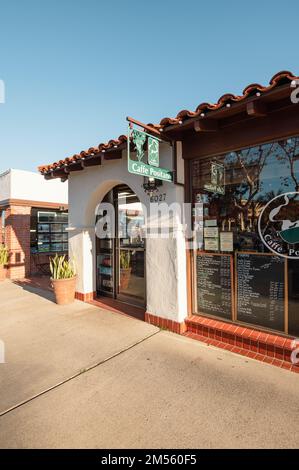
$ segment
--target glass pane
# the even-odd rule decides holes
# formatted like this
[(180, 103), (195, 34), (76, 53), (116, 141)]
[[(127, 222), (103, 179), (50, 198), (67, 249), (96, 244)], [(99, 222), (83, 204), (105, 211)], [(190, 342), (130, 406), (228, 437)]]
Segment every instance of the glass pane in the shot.
[(51, 230), (52, 234), (54, 232), (62, 232), (62, 224), (56, 223), (55, 224), (51, 224)]
[(51, 251), (54, 252), (59, 252), (63, 251), (63, 244), (61, 243), (51, 243)]
[(48, 224), (38, 224), (38, 232), (49, 232), (50, 230), (50, 225)]
[(56, 213), (54, 212), (38, 212), (38, 222), (54, 222), (55, 220)]
[(137, 300), (143, 300), (145, 297), (145, 290), (144, 267), (144, 250), (125, 250), (121, 249), (119, 257), (119, 293), (136, 299)]
[(58, 212), (56, 214), (56, 221), (59, 222), (66, 222), (67, 224), (68, 220), (68, 213), (64, 213)]
[[(237, 318), (242, 321), (282, 331), (284, 330), (285, 306), (286, 300), (284, 294), (288, 285), (289, 334), (299, 335), (299, 295), (298, 291), (299, 265), (299, 136), (223, 154), (213, 158), (208, 157), (193, 162), (191, 172), (192, 178), (193, 219), (199, 250), (204, 253), (233, 255), (233, 276), (236, 280)], [(214, 287), (210, 285), (200, 295), (211, 295), (216, 288), (216, 283)], [(288, 260), (286, 266), (286, 258), (280, 257), (281, 253), (298, 259)], [(220, 270), (216, 277), (222, 282)], [(199, 285), (199, 289), (203, 290), (203, 285)], [(217, 168), (221, 170), (217, 176)]]
[(50, 241), (50, 234), (39, 234), (38, 237), (38, 243), (41, 244), (46, 242), (47, 243), (51, 242)]
[(63, 241), (63, 234), (61, 233), (51, 233), (51, 241), (52, 243), (61, 242)]
[(118, 194), (118, 236), (120, 240), (120, 245), (124, 247), (144, 247), (144, 241), (145, 237), (144, 232), (144, 218), (141, 204), (136, 198), (135, 194), (129, 194), (125, 191)]
[(45, 243), (46, 244), (42, 243), (40, 244), (38, 244), (38, 251), (41, 252), (50, 252), (50, 245)]
[(97, 287), (99, 291), (106, 292), (113, 292), (113, 258), (112, 254), (101, 254), (97, 256)]

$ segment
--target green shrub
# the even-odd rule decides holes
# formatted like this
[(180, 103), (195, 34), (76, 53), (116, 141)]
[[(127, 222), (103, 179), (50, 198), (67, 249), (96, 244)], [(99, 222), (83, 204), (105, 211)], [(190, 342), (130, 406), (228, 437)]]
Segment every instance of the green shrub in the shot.
[(74, 277), (76, 273), (75, 267), (73, 262), (65, 259), (65, 255), (60, 255), (56, 254), (54, 258), (50, 258), (50, 268), (52, 279), (57, 279), (55, 280), (64, 279), (68, 279)]
[(4, 266), (7, 265), (9, 257), (9, 255), (7, 247), (3, 244), (1, 244), (0, 247), (0, 266)]
[(121, 251), (120, 256), (120, 268), (123, 269), (128, 269), (130, 266), (130, 253), (126, 251)]

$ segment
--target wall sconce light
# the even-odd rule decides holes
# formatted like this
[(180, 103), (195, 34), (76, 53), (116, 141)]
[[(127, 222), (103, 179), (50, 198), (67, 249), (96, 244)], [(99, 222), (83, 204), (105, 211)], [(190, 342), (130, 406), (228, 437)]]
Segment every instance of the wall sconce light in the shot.
[(154, 178), (148, 177), (144, 177), (144, 181), (143, 185), (142, 185), (145, 192), (151, 196), (152, 196), (154, 192), (158, 191), (158, 187), (161, 186), (162, 186), (163, 182)]

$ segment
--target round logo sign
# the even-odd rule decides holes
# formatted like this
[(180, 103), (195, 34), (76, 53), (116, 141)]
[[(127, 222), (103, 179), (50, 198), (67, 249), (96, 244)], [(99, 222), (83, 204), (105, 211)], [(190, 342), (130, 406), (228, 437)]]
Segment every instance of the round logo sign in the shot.
[(285, 258), (295, 259), (299, 259), (299, 192), (290, 192), (276, 196), (266, 204), (261, 213), (259, 218), (258, 225), (259, 234), (265, 246), (274, 253)]

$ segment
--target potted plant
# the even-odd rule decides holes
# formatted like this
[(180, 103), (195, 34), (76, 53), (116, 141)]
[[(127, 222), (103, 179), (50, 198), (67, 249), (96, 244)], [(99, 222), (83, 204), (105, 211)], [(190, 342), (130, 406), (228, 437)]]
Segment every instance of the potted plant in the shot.
[(59, 305), (63, 305), (68, 304), (74, 301), (75, 297), (76, 279), (77, 278), (74, 263), (66, 259), (65, 255), (60, 255), (56, 254), (54, 258), (50, 258), (50, 262), (51, 280), (54, 291), (56, 302)]
[(127, 289), (129, 284), (131, 272), (130, 261), (130, 253), (126, 251), (121, 251), (120, 256), (120, 288), (123, 289)]
[(0, 281), (4, 281), (6, 278), (6, 266), (8, 262), (9, 256), (7, 247), (3, 244), (1, 244), (0, 247)]

